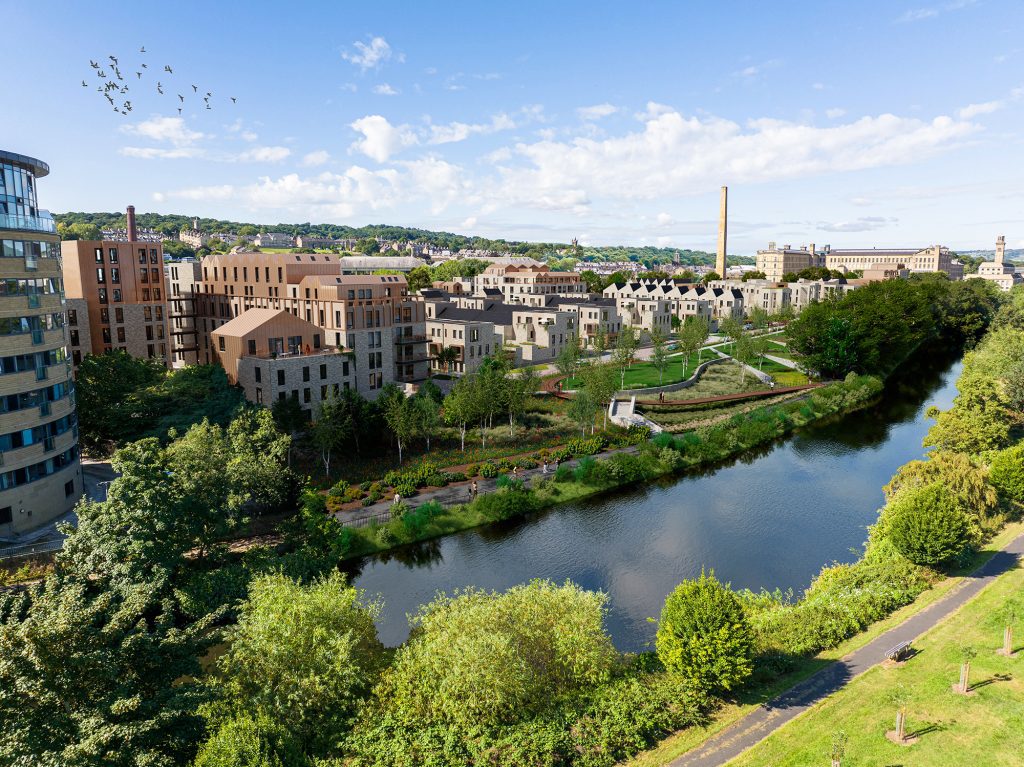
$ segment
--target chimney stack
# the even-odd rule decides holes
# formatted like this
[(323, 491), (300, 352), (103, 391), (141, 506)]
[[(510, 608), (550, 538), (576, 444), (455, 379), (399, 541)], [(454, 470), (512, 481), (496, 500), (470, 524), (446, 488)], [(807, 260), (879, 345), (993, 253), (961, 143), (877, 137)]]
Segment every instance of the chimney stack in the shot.
[(127, 222), (127, 238), (129, 242), (137, 242), (137, 234), (135, 216), (135, 209), (133, 205), (129, 205), (126, 212)]
[(718, 236), (718, 245), (716, 263), (716, 270), (722, 280), (726, 278), (727, 224), (728, 211), (727, 194), (727, 186), (722, 186), (720, 200), (720, 216)]
[(1001, 235), (997, 237), (995, 253), (995, 265), (1003, 266), (1005, 254), (1005, 236)]

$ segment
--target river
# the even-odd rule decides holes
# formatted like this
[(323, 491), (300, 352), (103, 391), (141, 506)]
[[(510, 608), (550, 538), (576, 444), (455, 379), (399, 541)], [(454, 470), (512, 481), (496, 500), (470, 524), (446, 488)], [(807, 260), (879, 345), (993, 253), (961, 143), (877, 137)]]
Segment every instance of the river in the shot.
[(945, 409), (951, 405), (962, 364), (957, 359), (922, 351), (889, 380), (880, 404), (812, 427), (714, 469), (626, 489), (594, 499), (553, 508), (531, 518), (480, 528), (360, 561), (347, 567), (357, 586), (383, 599), (385, 607), (378, 625), (383, 642), (393, 646), (406, 639), (408, 628), (406, 617), (438, 592), (469, 586), (500, 590), (537, 578), (572, 582), (609, 594), (608, 629), (620, 651), (651, 649), (655, 627), (648, 619), (658, 615), (665, 596), (682, 580), (695, 576), (706, 566), (735, 588), (804, 590), (825, 563), (854, 561), (883, 501), (882, 488), (900, 465), (923, 455), (922, 440), (931, 423), (924, 414), (930, 404)]

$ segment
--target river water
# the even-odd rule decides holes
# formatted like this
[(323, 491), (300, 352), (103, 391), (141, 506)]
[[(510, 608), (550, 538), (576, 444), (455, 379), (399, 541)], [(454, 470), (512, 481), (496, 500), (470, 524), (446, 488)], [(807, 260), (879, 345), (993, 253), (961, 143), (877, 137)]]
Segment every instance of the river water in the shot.
[(930, 404), (945, 409), (951, 405), (961, 364), (953, 357), (922, 351), (891, 378), (879, 405), (807, 429), (721, 467), (550, 509), (531, 518), (475, 529), (361, 561), (348, 567), (356, 585), (383, 599), (385, 607), (378, 625), (383, 642), (392, 646), (406, 639), (408, 628), (406, 617), (438, 592), (468, 586), (500, 590), (537, 578), (574, 582), (586, 588), (604, 590), (609, 596), (608, 628), (619, 650), (636, 651), (652, 647), (655, 627), (648, 619), (657, 616), (666, 595), (682, 580), (699, 574), (704, 566), (736, 588), (804, 590), (825, 563), (855, 560), (883, 501), (882, 487), (900, 465), (923, 455), (922, 440), (931, 424), (924, 414)]

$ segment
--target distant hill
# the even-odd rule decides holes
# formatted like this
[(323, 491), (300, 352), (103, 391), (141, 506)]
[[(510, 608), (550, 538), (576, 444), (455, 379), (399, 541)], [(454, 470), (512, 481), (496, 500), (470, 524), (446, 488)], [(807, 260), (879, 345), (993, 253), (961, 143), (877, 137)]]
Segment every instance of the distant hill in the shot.
[[(979, 257), (986, 261), (990, 261), (994, 260), (995, 254), (994, 248), (987, 250), (958, 250), (956, 254), (964, 256)], [(1024, 248), (1017, 248), (1015, 249), (1008, 249), (1005, 251), (1006, 259), (1017, 262), (1024, 261)]]
[[(571, 258), (594, 261), (634, 261), (651, 267), (675, 262), (689, 266), (714, 264), (715, 254), (698, 250), (641, 246), (580, 247), (574, 248), (568, 243), (550, 243), (511, 241), (381, 224), (359, 227), (331, 224), (292, 223), (262, 224), (199, 217), (200, 230), (211, 232), (231, 232), (253, 236), (262, 232), (278, 232), (345, 239), (361, 239), (379, 237), (391, 241), (423, 243), (450, 250), (472, 249), (511, 253), (547, 260)], [(68, 212), (52, 214), (57, 223), (68, 225), (79, 223), (93, 224), (102, 229), (126, 228), (126, 217), (124, 212)], [(141, 213), (136, 216), (137, 226), (161, 232), (171, 238), (176, 238), (180, 230), (192, 228), (193, 215)], [(729, 255), (729, 264), (753, 264), (754, 258)]]

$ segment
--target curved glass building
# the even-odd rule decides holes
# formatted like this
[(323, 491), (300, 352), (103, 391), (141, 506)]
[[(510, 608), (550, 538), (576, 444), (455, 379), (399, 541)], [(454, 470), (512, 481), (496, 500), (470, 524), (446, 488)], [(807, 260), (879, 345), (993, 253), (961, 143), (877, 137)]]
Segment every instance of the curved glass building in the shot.
[(26, 533), (72, 510), (83, 490), (78, 445), (78, 431), (71, 370), (66, 351), (66, 315), (61, 271), (60, 246), (53, 218), (37, 204), (37, 180), (49, 174), (49, 167), (40, 160), (0, 149), (0, 540), (16, 540)]

